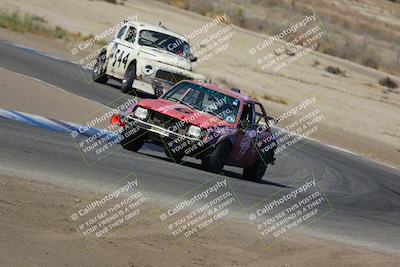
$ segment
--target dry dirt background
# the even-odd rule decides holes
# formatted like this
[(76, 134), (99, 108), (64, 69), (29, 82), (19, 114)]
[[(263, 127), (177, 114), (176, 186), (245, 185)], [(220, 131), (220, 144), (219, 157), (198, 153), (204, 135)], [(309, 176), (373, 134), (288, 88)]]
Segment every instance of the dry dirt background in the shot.
[(181, 249), (177, 249), (170, 241), (166, 232), (156, 215), (144, 218), (141, 222), (114, 235), (91, 249), (87, 249), (70, 221), (66, 217), (66, 210), (77, 204), (77, 200), (89, 199), (93, 193), (76, 188), (71, 188), (36, 182), (16, 177), (0, 176), (0, 266), (166, 266), (308, 266), (395, 266), (400, 260), (400, 256), (371, 251), (336, 242), (298, 235), (292, 235), (276, 246), (266, 250), (258, 243), (254, 228), (250, 228), (247, 223), (234, 221), (227, 222), (222, 226), (198, 237)]

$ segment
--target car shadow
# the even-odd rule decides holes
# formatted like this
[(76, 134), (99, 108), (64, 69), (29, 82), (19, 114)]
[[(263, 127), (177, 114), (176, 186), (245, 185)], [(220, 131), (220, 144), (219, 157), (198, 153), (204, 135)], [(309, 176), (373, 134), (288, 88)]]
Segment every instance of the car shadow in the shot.
[[(225, 176), (236, 179), (248, 181), (256, 183), (268, 185), (283, 188), (290, 188), (289, 186), (270, 181), (262, 180), (259, 182), (255, 182), (248, 179), (244, 178), (241, 174), (227, 170), (223, 170), (222, 174)], [(159, 156), (147, 153), (141, 152), (137, 152), (137, 153), (155, 158), (161, 160), (169, 162), (175, 164), (181, 165), (192, 168), (208, 172), (202, 168), (201, 164), (199, 164), (191, 162), (186, 161), (180, 164), (176, 163), (171, 159), (166, 157)]]

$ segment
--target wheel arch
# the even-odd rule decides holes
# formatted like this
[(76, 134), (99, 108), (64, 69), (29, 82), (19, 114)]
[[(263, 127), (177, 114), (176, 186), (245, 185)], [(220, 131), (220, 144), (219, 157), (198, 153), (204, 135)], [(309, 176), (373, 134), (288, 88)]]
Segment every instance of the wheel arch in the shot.
[(137, 65), (137, 60), (135, 57), (134, 59), (130, 61), (128, 67), (127, 66), (126, 71), (132, 66), (130, 65), (134, 65), (135, 67), (135, 73), (137, 70), (136, 71)]
[(214, 144), (214, 148), (215, 147), (219, 144), (223, 143), (227, 143), (229, 147), (230, 151), (231, 154), (233, 147), (233, 142), (230, 136), (227, 136), (223, 138)]

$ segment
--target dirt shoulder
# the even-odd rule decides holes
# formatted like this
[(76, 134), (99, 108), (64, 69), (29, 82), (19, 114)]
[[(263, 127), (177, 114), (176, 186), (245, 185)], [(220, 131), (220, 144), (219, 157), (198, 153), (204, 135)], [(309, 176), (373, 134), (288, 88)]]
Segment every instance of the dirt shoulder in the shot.
[(354, 266), (395, 266), (400, 260), (400, 255), (392, 255), (367, 250), (320, 239), (295, 235), (267, 251), (263, 249), (253, 231), (244, 223), (232, 221), (198, 237), (180, 250), (172, 245), (157, 216), (148, 216), (139, 223), (120, 232), (91, 249), (87, 249), (72, 224), (67, 218), (67, 211), (80, 200), (84, 200), (92, 196), (93, 192), (80, 191), (73, 188), (63, 187), (12, 177), (0, 176), (0, 234), (2, 242), (0, 242), (0, 258), (2, 263), (7, 266), (150, 266), (322, 266), (343, 266), (344, 264)]

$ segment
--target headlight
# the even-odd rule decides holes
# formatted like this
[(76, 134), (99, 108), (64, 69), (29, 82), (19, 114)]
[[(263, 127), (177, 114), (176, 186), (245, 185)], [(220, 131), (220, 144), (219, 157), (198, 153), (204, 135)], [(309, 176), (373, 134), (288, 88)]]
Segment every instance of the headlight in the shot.
[(154, 73), (154, 69), (155, 70), (153, 66), (149, 65), (145, 65), (143, 68), (143, 71), (145, 75), (150, 75)]
[(198, 126), (191, 125), (188, 130), (187, 133), (187, 135), (197, 138), (199, 138), (201, 134), (201, 128), (197, 127)]
[(134, 113), (135, 117), (136, 117), (143, 120), (147, 118), (148, 112), (148, 110), (144, 108), (140, 107), (136, 108), (136, 109)]

